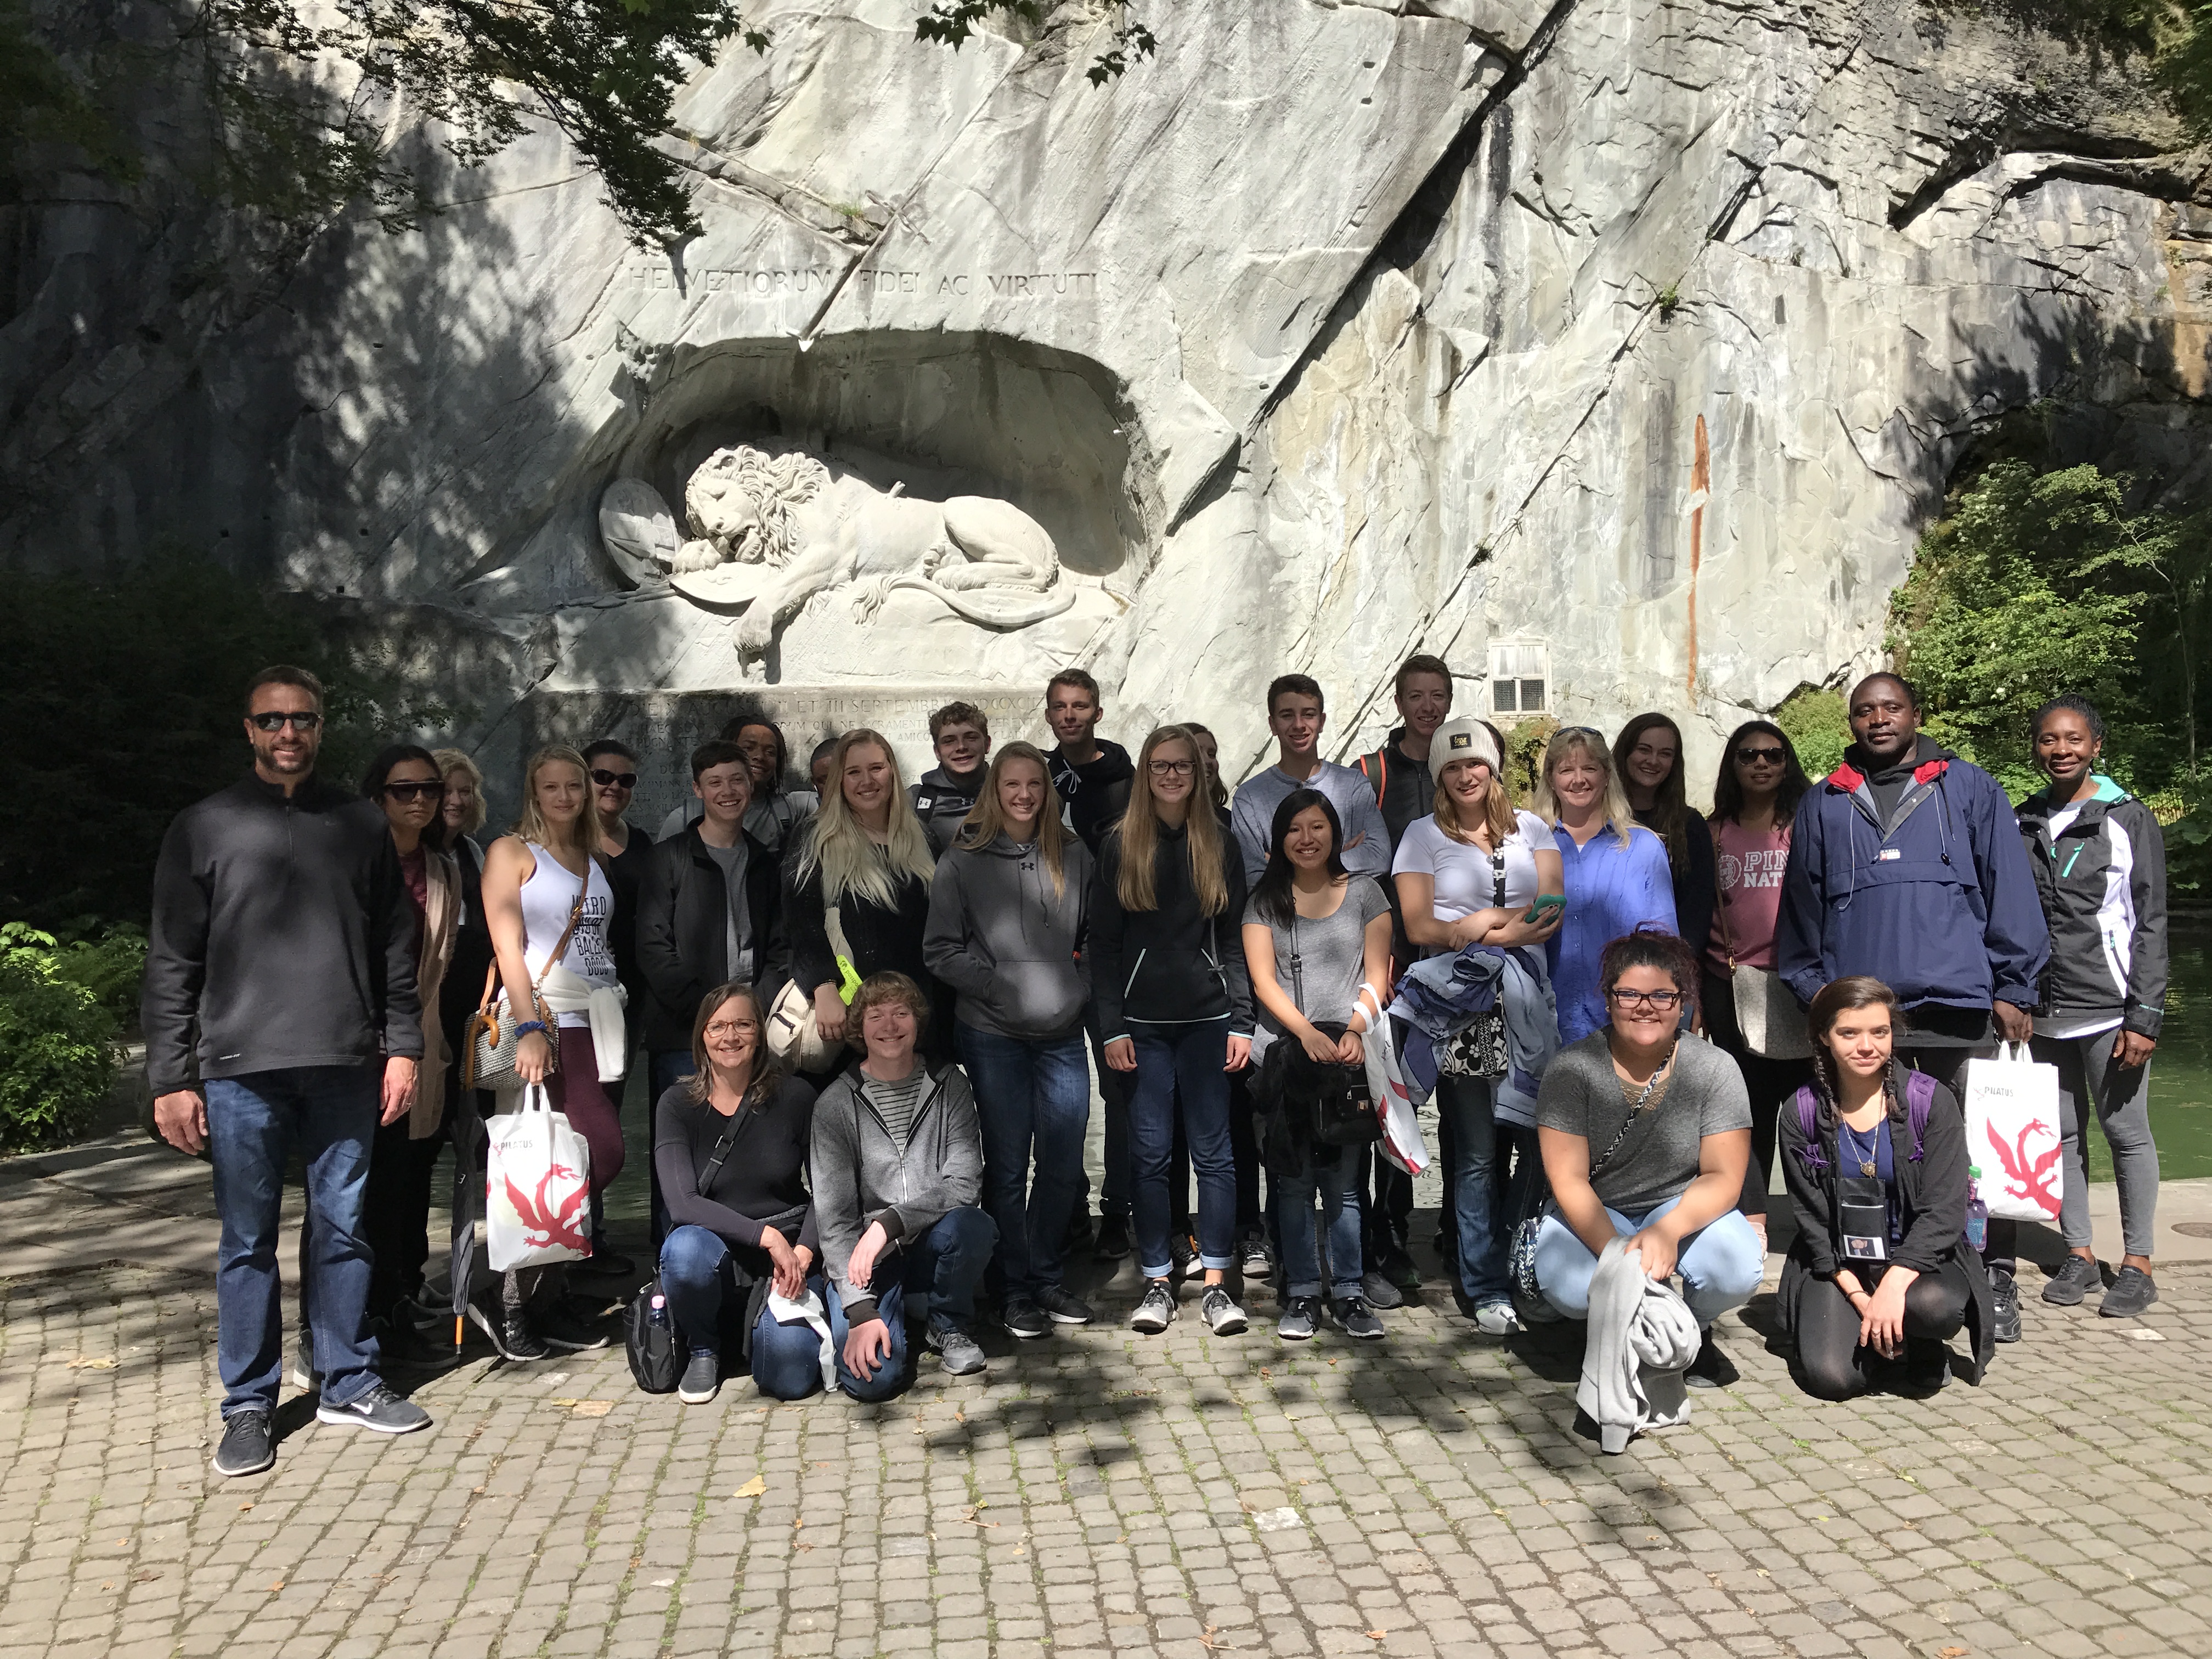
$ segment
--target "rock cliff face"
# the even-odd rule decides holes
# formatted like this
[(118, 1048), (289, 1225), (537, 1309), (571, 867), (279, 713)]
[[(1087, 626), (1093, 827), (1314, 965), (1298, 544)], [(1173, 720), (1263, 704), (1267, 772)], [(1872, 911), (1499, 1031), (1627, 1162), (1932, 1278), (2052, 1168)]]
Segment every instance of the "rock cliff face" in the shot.
[[(1044, 676), (1079, 663), (1102, 680), (1115, 735), (1172, 714), (1212, 723), (1232, 775), (1264, 753), (1263, 684), (1293, 667), (1322, 680), (1344, 752), (1389, 724), (1390, 671), (1415, 648), (1453, 662), (1463, 706), (1609, 725), (1645, 706), (1682, 716), (1700, 777), (1735, 720), (1874, 660), (1886, 599), (1977, 423), (2042, 398), (2087, 407), (2176, 473), (2195, 455), (2212, 314), (2212, 191), (2129, 65), (1947, 9), (1790, 0), (1279, 0), (1175, 7), (1154, 59), (1103, 91), (1085, 80), (1100, 19), (1073, 3), (1029, 42), (988, 38), (955, 55), (915, 43), (908, 0), (785, 0), (763, 9), (775, 45), (700, 68), (678, 113), (705, 233), (669, 256), (627, 246), (590, 177), (550, 137), (453, 181), (450, 210), (418, 236), (334, 231), (279, 294), (247, 304), (191, 286), (189, 240), (92, 198), (43, 207), (28, 221), (0, 372), (0, 551), (48, 562), (106, 562), (179, 538), (355, 604), (363, 639), (478, 706), (468, 738), (495, 770), (544, 736), (611, 726), (662, 746), (688, 742), (743, 692), (783, 713), (801, 738), (866, 720), (924, 756), (921, 711), (956, 688), (983, 689), (1002, 738), (1034, 726)], [(738, 443), (806, 451), (878, 514), (975, 495), (1011, 504), (1057, 551), (1048, 618), (992, 628), (947, 603), (945, 569), (988, 557), (953, 530), (898, 580), (890, 565), (836, 568), (748, 654), (740, 554), (719, 603), (635, 550), (694, 537), (684, 489), (709, 454)], [(652, 486), (675, 522), (601, 539), (601, 495), (623, 477)]]

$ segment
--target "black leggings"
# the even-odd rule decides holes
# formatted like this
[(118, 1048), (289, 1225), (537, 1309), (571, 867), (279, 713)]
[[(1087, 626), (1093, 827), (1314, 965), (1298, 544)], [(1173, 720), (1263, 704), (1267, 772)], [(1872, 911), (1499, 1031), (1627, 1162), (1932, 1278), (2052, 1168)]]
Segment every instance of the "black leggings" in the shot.
[[(1857, 1396), (1869, 1387), (1869, 1367), (1878, 1361), (1872, 1350), (1859, 1346), (1861, 1316), (1833, 1281), (1808, 1277), (1800, 1293), (1795, 1318), (1801, 1386), (1815, 1398), (1840, 1401)], [(1936, 1364), (1935, 1355), (1922, 1345), (1943, 1345), (1962, 1328), (1970, 1294), (1964, 1267), (1956, 1260), (1945, 1262), (1935, 1273), (1921, 1273), (1906, 1290), (1903, 1320), (1907, 1362), (1915, 1368)], [(1869, 1291), (1880, 1281), (1868, 1279), (1869, 1269), (1854, 1268), (1855, 1274)]]

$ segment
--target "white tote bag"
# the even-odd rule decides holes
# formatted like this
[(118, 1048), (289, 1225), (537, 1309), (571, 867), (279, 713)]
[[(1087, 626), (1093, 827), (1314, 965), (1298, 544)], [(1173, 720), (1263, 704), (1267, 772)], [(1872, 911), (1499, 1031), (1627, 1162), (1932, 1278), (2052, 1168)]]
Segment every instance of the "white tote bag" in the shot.
[(488, 1119), (487, 1240), (489, 1267), (496, 1273), (590, 1257), (590, 1163), (588, 1144), (562, 1114), (553, 1110), (543, 1084), (526, 1085), (515, 1109)]
[(1362, 1041), (1368, 1085), (1380, 1116), (1382, 1133), (1377, 1149), (1392, 1164), (1411, 1176), (1421, 1176), (1429, 1167), (1430, 1158), (1419, 1124), (1417, 1112), (1397, 1059), (1380, 998), (1371, 986), (1362, 984), (1359, 1002), (1370, 1024)]
[(1968, 1060), (1964, 1106), (1968, 1140), (1968, 1163), (1981, 1171), (1975, 1187), (1992, 1218), (2056, 1224), (2060, 1217), (2064, 1180), (2057, 1071), (2054, 1066), (2031, 1061), (2027, 1044), (2007, 1045), (1996, 1058)]

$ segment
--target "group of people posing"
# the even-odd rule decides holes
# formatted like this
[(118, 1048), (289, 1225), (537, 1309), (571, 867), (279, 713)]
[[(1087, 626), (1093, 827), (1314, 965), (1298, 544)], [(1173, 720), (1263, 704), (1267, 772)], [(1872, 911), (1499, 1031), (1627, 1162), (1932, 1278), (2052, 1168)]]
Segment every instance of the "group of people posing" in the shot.
[[(651, 1185), (658, 1287), (688, 1353), (679, 1395), (703, 1402), (740, 1366), (774, 1399), (831, 1387), (873, 1401), (907, 1386), (925, 1346), (954, 1376), (983, 1370), (982, 1317), (1026, 1340), (1095, 1317), (1068, 1282), (1071, 1256), (1137, 1257), (1136, 1331), (1164, 1331), (1194, 1280), (1198, 1316), (1218, 1337), (1245, 1331), (1247, 1286), (1273, 1278), (1279, 1337), (1383, 1337), (1380, 1316), (1413, 1287), (1411, 1177), (1376, 1150), (1368, 1044), (1436, 1108), (1444, 1198), (1438, 1242), (1460, 1310), (1487, 1334), (1589, 1316), (1617, 1240), (1655, 1283), (1678, 1277), (1698, 1334), (1686, 1380), (1720, 1387), (1733, 1375), (1711, 1328), (1761, 1283), (1775, 1151), (1795, 1223), (1780, 1301), (1803, 1386), (1823, 1397), (1942, 1387), (1954, 1335), (1969, 1327), (1972, 1374), (2021, 1328), (2010, 1228), (1977, 1222), (1960, 1098), (1966, 1060), (2025, 1041), (2062, 1076), (2069, 1258), (2042, 1293), (2070, 1303), (2102, 1286), (2083, 1192), (2092, 1106), (2118, 1168), (2125, 1255), (2100, 1310), (2147, 1307), (2157, 1171), (2144, 1091), (2166, 979), (2162, 853), (2154, 817), (2096, 766), (2104, 732), (2093, 708), (2063, 697), (2038, 714), (2033, 748), (2050, 784), (2016, 811), (1991, 777), (1925, 737), (1910, 686), (1879, 673), (1852, 690), (1845, 763), (1815, 783), (1771, 722), (1747, 721), (1728, 739), (1709, 817), (1689, 809), (1680, 730), (1664, 714), (1554, 733), (1517, 801), (1497, 727), (1453, 714), (1450, 669), (1417, 655), (1395, 677), (1399, 726), (1350, 767), (1323, 759), (1324, 691), (1301, 674), (1267, 688), (1273, 761), (1231, 793), (1204, 726), (1161, 725), (1132, 754), (1103, 737), (1097, 683), (1069, 670), (1045, 690), (1052, 748), (993, 741), (982, 711), (955, 702), (931, 717), (938, 766), (908, 786), (886, 737), (863, 728), (823, 742), (796, 789), (781, 731), (745, 717), (690, 756), (690, 798), (650, 836), (625, 822), (639, 762), (617, 740), (532, 755), (514, 831), (482, 847), (483, 779), (465, 753), (396, 745), (375, 757), (356, 798), (315, 778), (321, 689), (299, 669), (265, 670), (246, 694), (253, 775), (179, 816), (161, 852), (143, 1018), (160, 1131), (215, 1163), (226, 1474), (269, 1467), (282, 1344), (276, 1206), (289, 1151), (304, 1153), (309, 1196), (296, 1367), (319, 1387), (321, 1420), (401, 1433), (428, 1419), (380, 1381), (379, 1364), (450, 1354), (432, 1319), (473, 1318), (510, 1362), (604, 1344), (608, 1332), (557, 1267), (500, 1273), (448, 1310), (422, 1305), (433, 1163), (453, 1147), (457, 1239), (483, 1207), (484, 1118), (505, 1103), (466, 1085), (462, 1054), (486, 1011), (518, 1010), (514, 1065), (589, 1144), (593, 1215), (622, 1170), (621, 1081), (641, 1059), (654, 1095)], [(1104, 1115), (1095, 1223), (1085, 1152), (1095, 1085)]]

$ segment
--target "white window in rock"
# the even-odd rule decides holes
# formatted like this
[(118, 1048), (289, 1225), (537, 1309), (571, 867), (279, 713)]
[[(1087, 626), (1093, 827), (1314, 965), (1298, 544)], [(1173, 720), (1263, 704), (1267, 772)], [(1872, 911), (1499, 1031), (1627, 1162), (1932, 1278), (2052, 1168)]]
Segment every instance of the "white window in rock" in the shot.
[(1550, 679), (1548, 647), (1540, 643), (1510, 642), (1493, 644), (1491, 648), (1491, 678), (1492, 709), (1494, 714), (1519, 716), (1546, 712), (1547, 705), (1547, 690)]

